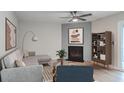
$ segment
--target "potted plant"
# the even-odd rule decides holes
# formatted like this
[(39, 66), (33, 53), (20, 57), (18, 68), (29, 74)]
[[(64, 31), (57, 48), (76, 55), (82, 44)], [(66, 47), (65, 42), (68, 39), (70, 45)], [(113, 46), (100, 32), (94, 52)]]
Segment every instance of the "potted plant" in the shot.
[(65, 56), (66, 58), (66, 51), (63, 49), (56, 51), (58, 53), (55, 55), (59, 56), (61, 63), (62, 66), (63, 64), (63, 60)]

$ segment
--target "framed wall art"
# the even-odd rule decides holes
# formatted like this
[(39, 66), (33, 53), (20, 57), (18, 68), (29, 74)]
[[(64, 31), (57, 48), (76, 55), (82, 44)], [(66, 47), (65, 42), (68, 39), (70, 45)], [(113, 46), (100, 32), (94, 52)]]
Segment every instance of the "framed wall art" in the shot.
[(83, 44), (84, 42), (83, 43), (84, 39), (83, 41), (84, 36), (83, 38), (84, 35), (83, 28), (69, 28), (69, 34), (68, 32), (69, 35), (69, 39), (68, 37), (69, 41), (69, 44)]
[(16, 47), (16, 27), (11, 21), (10, 22), (8, 18), (5, 18), (5, 45), (6, 43), (5, 48), (7, 50), (9, 50), (15, 47)]

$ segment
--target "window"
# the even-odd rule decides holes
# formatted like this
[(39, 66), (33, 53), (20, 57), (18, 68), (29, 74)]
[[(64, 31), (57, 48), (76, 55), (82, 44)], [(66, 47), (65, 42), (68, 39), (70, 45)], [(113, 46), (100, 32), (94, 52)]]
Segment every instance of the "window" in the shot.
[(124, 69), (124, 25), (123, 28), (121, 36), (121, 65)]

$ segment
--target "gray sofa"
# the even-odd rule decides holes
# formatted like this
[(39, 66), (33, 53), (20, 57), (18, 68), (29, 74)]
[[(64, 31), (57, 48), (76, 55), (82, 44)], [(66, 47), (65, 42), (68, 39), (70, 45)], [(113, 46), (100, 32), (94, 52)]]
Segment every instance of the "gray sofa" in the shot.
[(1, 72), (1, 81), (4, 82), (43, 82), (43, 67), (40, 65), (35, 65), (37, 66), (33, 66), (21, 67), (15, 68), (3, 69)]
[[(1, 73), (1, 81), (6, 82), (42, 82), (43, 80), (43, 65), (41, 64), (39, 64), (38, 59), (40, 56), (28, 57), (23, 59), (23, 56), (20, 50), (16, 50), (14, 51), (1, 59), (2, 68)], [(26, 66), (24, 67), (16, 67), (15, 64), (15, 60), (18, 60), (16, 59), (23, 60), (24, 63), (25, 61)], [(42, 58), (39, 59), (42, 60)]]

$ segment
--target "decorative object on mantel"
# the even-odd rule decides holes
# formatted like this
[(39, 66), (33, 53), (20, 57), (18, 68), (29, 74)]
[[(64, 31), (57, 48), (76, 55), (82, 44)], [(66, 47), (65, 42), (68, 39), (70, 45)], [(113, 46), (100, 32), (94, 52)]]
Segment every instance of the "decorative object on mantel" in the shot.
[(65, 50), (63, 49), (56, 51), (58, 53), (55, 55), (59, 56), (61, 63), (62, 66), (63, 64), (64, 57), (66, 57), (66, 53), (67, 54)]
[(8, 18), (5, 18), (5, 42), (6, 40), (5, 45), (6, 43), (5, 49), (8, 50), (12, 49), (12, 48), (16, 47), (16, 26), (11, 22), (10, 22)]
[(69, 38), (68, 36), (69, 42), (69, 44), (83, 44), (84, 39), (83, 41), (84, 32), (83, 34), (83, 28), (69, 28), (69, 34), (68, 32), (69, 36), (68, 34)]
[(27, 31), (27, 33), (26, 31), (23, 37), (22, 46), (22, 51), (25, 56), (24, 51), (24, 43), (26, 35), (29, 33), (33, 34), (32, 38), (32, 42), (33, 40), (34, 42), (38, 40), (38, 39), (35, 34), (35, 33), (31, 31)]

